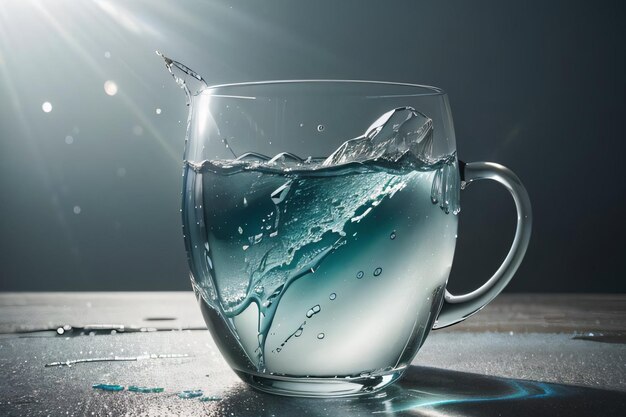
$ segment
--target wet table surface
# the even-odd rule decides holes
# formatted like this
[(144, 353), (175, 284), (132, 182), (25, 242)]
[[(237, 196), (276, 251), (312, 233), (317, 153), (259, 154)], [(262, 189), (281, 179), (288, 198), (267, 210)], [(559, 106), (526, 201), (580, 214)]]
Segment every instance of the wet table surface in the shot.
[[(298, 416), (368, 416), (381, 415), (440, 416), (626, 416), (626, 295), (502, 295), (482, 311), (461, 324), (431, 334), (401, 381), (382, 392), (369, 397), (322, 400), (279, 397), (254, 391), (240, 381), (223, 360), (204, 324), (193, 294), (189, 292), (155, 293), (2, 293), (0, 299), (0, 416), (121, 415)], [(160, 393), (114, 392), (92, 389), (95, 383), (164, 388)], [(183, 399), (176, 395), (183, 390), (202, 390), (204, 397)], [(112, 362), (66, 362), (73, 360), (116, 357), (123, 360)], [(63, 361), (61, 367), (44, 365)]]

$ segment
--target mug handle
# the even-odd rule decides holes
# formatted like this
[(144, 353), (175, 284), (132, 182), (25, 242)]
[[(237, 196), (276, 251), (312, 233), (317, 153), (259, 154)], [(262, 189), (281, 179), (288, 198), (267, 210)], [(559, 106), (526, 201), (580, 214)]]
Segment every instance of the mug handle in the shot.
[(502, 291), (511, 279), (522, 261), (528, 245), (531, 233), (532, 215), (530, 201), (526, 190), (517, 176), (509, 169), (499, 164), (488, 162), (481, 162), (465, 163), (459, 160), (459, 166), (462, 190), (475, 181), (485, 179), (497, 181), (507, 189), (513, 197), (517, 211), (517, 223), (516, 230), (512, 245), (504, 261), (492, 277), (476, 290), (462, 295), (452, 295), (446, 288), (443, 305), (432, 329), (438, 329), (452, 325), (462, 321), (479, 311)]

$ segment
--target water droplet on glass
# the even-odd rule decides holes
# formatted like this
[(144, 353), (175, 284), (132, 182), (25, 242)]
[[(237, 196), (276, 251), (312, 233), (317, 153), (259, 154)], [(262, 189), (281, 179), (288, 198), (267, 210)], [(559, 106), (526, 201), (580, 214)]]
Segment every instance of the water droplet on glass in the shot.
[(376, 276), (379, 276), (382, 272), (382, 268), (379, 267), (375, 269), (373, 273), (375, 277)]
[(329, 295), (329, 299), (331, 300), (335, 300), (336, 298), (336, 293), (332, 293)]
[(107, 95), (112, 96), (116, 95), (118, 91), (118, 87), (116, 83), (115, 82), (111, 80), (107, 80), (104, 84), (104, 90)]
[(359, 279), (363, 278), (364, 274), (364, 272), (363, 271), (359, 271), (356, 275), (356, 278)]
[(324, 339), (325, 335), (324, 333), (319, 333), (317, 336), (317, 338), (321, 340), (322, 339)]
[(74, 140), (74, 138), (72, 136), (68, 135), (65, 138), (65, 143), (69, 145), (73, 144)]
[(303, 331), (302, 327), (301, 329), (300, 327), (294, 334), (295, 337), (300, 337), (302, 335)]
[(79, 206), (74, 206), (73, 209), (74, 214), (80, 214), (81, 212), (81, 207)]
[(162, 110), (159, 108), (156, 108), (155, 112), (158, 116), (159, 115), (162, 113)]
[(239, 226), (238, 229), (237, 228), (239, 234), (243, 234), (243, 228), (242, 230), (241, 226)]
[(46, 101), (42, 105), (42, 110), (46, 113), (48, 113), (52, 111), (52, 105), (51, 103)]
[(325, 126), (321, 124), (317, 126), (318, 133), (319, 132), (321, 132), (325, 130)]
[(394, 230), (390, 235), (390, 239), (393, 240), (396, 238), (396, 233)]

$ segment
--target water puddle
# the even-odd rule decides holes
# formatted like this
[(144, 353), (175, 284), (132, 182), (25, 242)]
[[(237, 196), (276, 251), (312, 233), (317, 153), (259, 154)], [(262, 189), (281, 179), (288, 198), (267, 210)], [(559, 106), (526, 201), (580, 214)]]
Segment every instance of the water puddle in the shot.
[(45, 364), (44, 367), (61, 367), (66, 366), (70, 367), (77, 364), (83, 363), (106, 362), (128, 362), (144, 360), (167, 359), (176, 359), (189, 357), (189, 354), (150, 354), (148, 355), (134, 356), (124, 357), (120, 356), (89, 358), (85, 358), (55, 362)]
[[(22, 330), (0, 333), (1, 334), (19, 334), (21, 338), (38, 337), (48, 337), (61, 336), (66, 337), (89, 336), (110, 335), (132, 333), (163, 332), (170, 331), (207, 331), (206, 327), (201, 326), (197, 327), (189, 326), (150, 327), (118, 324), (88, 324), (80, 326), (74, 326), (67, 324), (64, 325), (33, 329)], [(163, 317), (161, 318), (147, 318), (146, 321), (169, 321), (176, 320), (176, 318)]]
[(179, 398), (185, 399), (189, 399), (193, 398), (202, 397), (204, 394), (202, 390), (184, 390), (177, 394)]
[(587, 333), (589, 334), (579, 335), (572, 337), (572, 340), (581, 340), (597, 342), (603, 343), (620, 344), (626, 344), (626, 334), (603, 334)]
[(128, 387), (128, 391), (132, 392), (143, 393), (159, 393), (164, 392), (164, 388), (158, 387), (146, 387), (132, 385)]
[(115, 392), (124, 390), (124, 386), (115, 384), (106, 384), (98, 383), (100, 384), (96, 384), (92, 385), (92, 388), (95, 389), (107, 391), (115, 391)]

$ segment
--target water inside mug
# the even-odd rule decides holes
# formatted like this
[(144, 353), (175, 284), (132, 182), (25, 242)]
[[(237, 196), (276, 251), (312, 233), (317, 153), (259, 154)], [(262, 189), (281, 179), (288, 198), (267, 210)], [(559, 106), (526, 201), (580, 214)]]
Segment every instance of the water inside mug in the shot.
[[(194, 286), (207, 304), (219, 312), (257, 372), (266, 372), (268, 348), (275, 355), (280, 354), (288, 343), (300, 337), (322, 308), (319, 304), (312, 305), (295, 327), (271, 347), (267, 346), (276, 313), (286, 292), (296, 281), (315, 272), (323, 262), (348, 242), (352, 244), (366, 232), (359, 227), (390, 205), (388, 201), (407, 186), (412, 192), (428, 183), (431, 205), (437, 204), (445, 215), (459, 213), (459, 182), (455, 153), (435, 158), (432, 153), (433, 137), (433, 123), (429, 117), (410, 107), (401, 107), (388, 110), (372, 123), (361, 136), (346, 140), (326, 158), (303, 157), (285, 152), (272, 156), (249, 152), (238, 155), (233, 152), (233, 158), (196, 161), (186, 161), (185, 212), (197, 212), (194, 220), (187, 218), (185, 224), (187, 235), (202, 235), (195, 229), (205, 227), (204, 218), (209, 216), (234, 229), (226, 239), (237, 242), (231, 245), (211, 244), (188, 246), (196, 271), (205, 271), (208, 277), (221, 253), (231, 253), (236, 248), (246, 271), (233, 271), (249, 277), (245, 287), (198, 277), (194, 281)], [(185, 91), (189, 105), (194, 106), (193, 97), (209, 87), (202, 77), (184, 65), (161, 55), (178, 85)], [(425, 307), (429, 325), (421, 330), (426, 333), (437, 313), (442, 295), (441, 286), (427, 287), (428, 302)], [(253, 306), (256, 318), (256, 340), (248, 340), (242, 329)], [(228, 204), (228, 210), (217, 211), (210, 200), (218, 195), (225, 201), (238, 199), (238, 204)], [(384, 269), (378, 266), (366, 273), (361, 270), (355, 271), (355, 279), (362, 279), (366, 276), (379, 277)], [(454, 246), (454, 238), (450, 236), (442, 253), (447, 257)], [(314, 331), (317, 340), (326, 339), (325, 331)], [(395, 240), (398, 232), (394, 229), (388, 233), (389, 240)], [(339, 293), (333, 290), (327, 300), (334, 301)], [(258, 190), (262, 190), (263, 198), (258, 198)]]

